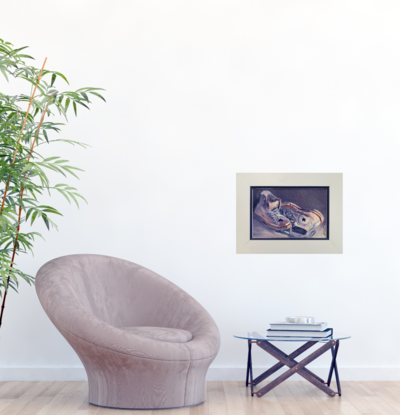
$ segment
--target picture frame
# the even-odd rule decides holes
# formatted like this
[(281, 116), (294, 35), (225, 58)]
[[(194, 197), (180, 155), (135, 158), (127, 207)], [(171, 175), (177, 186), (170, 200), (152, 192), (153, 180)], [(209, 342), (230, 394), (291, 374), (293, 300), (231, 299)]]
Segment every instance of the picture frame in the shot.
[[(236, 254), (343, 254), (343, 173), (237, 173), (236, 178)], [(326, 238), (298, 238), (294, 237), (288, 238), (254, 238), (252, 232), (253, 208), (252, 189), (256, 188), (328, 188), (328, 195), (327, 216), (325, 220), (329, 225)]]

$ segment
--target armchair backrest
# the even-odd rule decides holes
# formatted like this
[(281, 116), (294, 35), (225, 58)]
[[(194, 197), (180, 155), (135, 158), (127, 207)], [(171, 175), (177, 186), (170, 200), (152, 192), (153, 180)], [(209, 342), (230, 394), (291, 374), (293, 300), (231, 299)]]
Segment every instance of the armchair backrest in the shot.
[[(53, 309), (59, 307), (57, 303), (51, 304), (53, 298), (67, 298), (71, 301), (78, 301), (87, 311), (103, 321), (115, 327), (152, 326), (176, 328), (188, 330), (194, 335), (202, 330), (202, 326), (215, 325), (211, 317), (205, 309), (187, 293), (171, 282), (148, 269), (136, 264), (121, 259), (98, 255), (72, 255), (58, 258), (47, 263), (39, 270), (36, 281), (37, 290), (41, 292), (41, 300), (46, 312), (49, 307)], [(55, 313), (60, 317), (60, 312)]]

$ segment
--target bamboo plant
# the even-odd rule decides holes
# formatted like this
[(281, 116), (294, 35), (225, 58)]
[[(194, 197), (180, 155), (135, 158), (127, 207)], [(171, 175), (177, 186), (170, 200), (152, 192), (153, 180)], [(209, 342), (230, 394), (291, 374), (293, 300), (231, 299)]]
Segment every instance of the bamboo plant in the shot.
[[(73, 110), (76, 117), (79, 107), (89, 108), (91, 96), (105, 100), (101, 94), (102, 88), (81, 88), (75, 91), (60, 91), (57, 86), (60, 82), (69, 84), (67, 79), (61, 72), (46, 69), (47, 57), (40, 69), (29, 64), (33, 58), (25, 53), (26, 47), (16, 48), (10, 43), (0, 39), (0, 69), (4, 82), (15, 83), (21, 90), (22, 94), (8, 95), (0, 92), (0, 220), (0, 297), (1, 302), (0, 323), (1, 328), (8, 290), (12, 289), (17, 291), (20, 281), (24, 280), (29, 284), (34, 283), (34, 277), (26, 273), (18, 266), (17, 259), (18, 255), (33, 252), (35, 238), (42, 237), (40, 233), (28, 230), (35, 221), (41, 220), (47, 229), (56, 228), (54, 217), (61, 214), (57, 208), (40, 202), (45, 193), (59, 192), (70, 202), (74, 202), (79, 207), (79, 199), (84, 199), (75, 188), (65, 183), (66, 179), (71, 176), (78, 177), (79, 168), (70, 165), (69, 161), (60, 156), (46, 157), (41, 156), (41, 146), (57, 142), (86, 147), (86, 143), (60, 138), (56, 135), (65, 123), (56, 122), (62, 117), (68, 123), (67, 114)], [(64, 183), (51, 184), (48, 175), (49, 171), (62, 175)]]

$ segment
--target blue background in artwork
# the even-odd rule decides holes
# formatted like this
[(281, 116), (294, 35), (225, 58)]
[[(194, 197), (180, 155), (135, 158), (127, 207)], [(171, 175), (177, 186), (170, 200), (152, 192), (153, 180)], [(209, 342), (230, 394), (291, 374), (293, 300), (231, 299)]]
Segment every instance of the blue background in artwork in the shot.
[(328, 187), (315, 188), (303, 187), (264, 187), (260, 188), (252, 188), (253, 196), (253, 209), (254, 209), (259, 200), (259, 196), (262, 191), (267, 190), (269, 191), (277, 197), (281, 199), (282, 203), (291, 202), (304, 209), (316, 209), (321, 212), (324, 217), (324, 223), (327, 223), (328, 219)]

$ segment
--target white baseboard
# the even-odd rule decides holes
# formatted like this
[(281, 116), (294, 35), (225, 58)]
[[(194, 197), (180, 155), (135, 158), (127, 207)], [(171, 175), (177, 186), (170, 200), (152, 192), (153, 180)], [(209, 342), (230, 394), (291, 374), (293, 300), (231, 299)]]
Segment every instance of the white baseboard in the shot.
[(0, 367), (0, 381), (87, 381), (87, 376), (84, 367)]
[[(0, 370), (0, 381), (83, 381), (87, 380), (86, 372), (83, 367), (2, 367)], [(400, 381), (400, 367), (339, 367), (340, 380), (355, 381)], [(234, 368), (230, 367), (211, 367), (208, 371), (207, 376), (207, 380), (212, 381), (241, 381), (245, 380), (246, 369), (243, 367), (238, 367)], [(327, 378), (328, 368), (310, 367), (313, 372), (322, 378)], [(254, 377), (256, 377), (267, 368), (254, 368)], [(292, 380), (304, 380), (298, 374), (289, 379)], [(281, 374), (284, 369), (281, 369), (277, 374)]]

